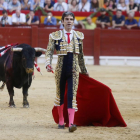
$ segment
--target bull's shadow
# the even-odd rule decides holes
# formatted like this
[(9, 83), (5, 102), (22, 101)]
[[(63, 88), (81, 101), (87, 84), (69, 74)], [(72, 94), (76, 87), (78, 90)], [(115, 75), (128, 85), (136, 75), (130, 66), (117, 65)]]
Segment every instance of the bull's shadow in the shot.
[(18, 88), (22, 88), (23, 98), (23, 107), (29, 107), (29, 103), (27, 99), (28, 94), (28, 90), (31, 85), (32, 81), (32, 77), (34, 70), (34, 62), (35, 58), (40, 56), (42, 53), (43, 52), (47, 50), (40, 48), (33, 48), (29, 45), (25, 44), (19, 44), (21, 45), (12, 46), (10, 50), (9, 48), (6, 52), (6, 46), (5, 48), (0, 50), (0, 81), (4, 82), (3, 83), (0, 89), (3, 89), (5, 85), (6, 84), (9, 95), (10, 96), (9, 107), (15, 107), (15, 104), (13, 99), (14, 93), (14, 87)]

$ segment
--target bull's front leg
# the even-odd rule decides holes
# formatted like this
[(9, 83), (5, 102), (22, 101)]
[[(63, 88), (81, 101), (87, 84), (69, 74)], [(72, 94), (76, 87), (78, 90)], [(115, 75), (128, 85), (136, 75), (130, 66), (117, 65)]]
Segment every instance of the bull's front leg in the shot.
[(26, 84), (23, 86), (23, 106), (24, 108), (28, 108), (29, 107), (29, 103), (27, 99), (28, 94), (28, 90), (29, 86), (30, 85)]
[(14, 94), (14, 90), (13, 87), (10, 82), (7, 82), (6, 84), (10, 98), (9, 105), (9, 107), (13, 107), (11, 108), (15, 107), (15, 104), (13, 98)]
[(2, 87), (1, 85), (0, 90), (3, 90), (5, 86), (5, 82), (3, 82)]

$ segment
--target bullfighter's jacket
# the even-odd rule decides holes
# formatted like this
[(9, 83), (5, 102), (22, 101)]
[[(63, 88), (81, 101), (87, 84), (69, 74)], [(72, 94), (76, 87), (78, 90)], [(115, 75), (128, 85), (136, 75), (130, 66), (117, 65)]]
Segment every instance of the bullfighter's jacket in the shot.
[(68, 43), (66, 40), (63, 29), (58, 31), (54, 32), (49, 35), (49, 42), (47, 47), (46, 58), (46, 66), (52, 64), (52, 60), (54, 51), (55, 49), (58, 56), (58, 59), (55, 71), (56, 88), (56, 92), (55, 105), (58, 106), (60, 105), (60, 81), (63, 64), (64, 56), (67, 55), (69, 54), (67, 53), (73, 53), (73, 60), (72, 58), (73, 64), (73, 71), (75, 71), (75, 73), (73, 73), (73, 99), (72, 104), (73, 102), (73, 107), (71, 108), (75, 108), (77, 111), (76, 96), (79, 80), (79, 67), (80, 65), (81, 73), (87, 73), (87, 70), (85, 66), (83, 50), (83, 43), (84, 35), (82, 32), (76, 31), (73, 30), (73, 38), (68, 45)]

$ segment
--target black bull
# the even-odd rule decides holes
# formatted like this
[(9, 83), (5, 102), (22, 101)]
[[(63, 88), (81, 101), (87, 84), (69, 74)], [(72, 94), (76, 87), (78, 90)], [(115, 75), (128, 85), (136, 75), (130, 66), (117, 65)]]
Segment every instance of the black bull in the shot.
[(13, 99), (14, 93), (14, 87), (18, 88), (22, 88), (23, 96), (23, 107), (29, 107), (29, 104), (27, 98), (28, 94), (28, 90), (31, 85), (32, 81), (32, 76), (34, 69), (34, 63), (35, 57), (39, 57), (42, 53), (42, 51), (45, 51), (45, 49), (39, 48), (35, 48), (35, 49), (30, 46), (26, 44), (21, 44), (17, 46), (15, 50), (15, 47), (12, 52), (12, 49), (7, 51), (1, 58), (0, 56), (0, 81), (3, 81), (4, 84), (5, 82), (9, 93), (10, 98), (9, 105), (11, 107), (15, 107), (15, 104)]

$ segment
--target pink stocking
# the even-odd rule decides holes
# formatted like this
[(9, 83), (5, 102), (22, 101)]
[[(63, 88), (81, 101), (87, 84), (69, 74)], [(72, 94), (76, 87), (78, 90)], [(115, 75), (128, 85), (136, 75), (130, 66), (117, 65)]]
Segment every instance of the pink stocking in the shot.
[(59, 125), (64, 125), (64, 121), (63, 112), (64, 104), (60, 105), (62, 106), (57, 106), (57, 108), (59, 116)]
[(70, 127), (72, 123), (73, 125), (74, 120), (75, 110), (76, 109), (68, 108), (69, 121), (69, 127)]

